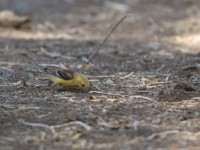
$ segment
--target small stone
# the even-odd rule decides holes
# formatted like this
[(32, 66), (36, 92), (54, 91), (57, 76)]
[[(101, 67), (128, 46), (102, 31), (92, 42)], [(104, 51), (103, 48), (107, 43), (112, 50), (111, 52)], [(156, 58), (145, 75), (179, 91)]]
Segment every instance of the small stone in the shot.
[(110, 79), (106, 80), (104, 83), (107, 85), (113, 85), (113, 81)]
[(161, 119), (160, 118), (156, 118), (152, 120), (152, 123), (157, 124), (161, 122)]
[(0, 14), (0, 26), (5, 27), (11, 27), (19, 29), (20, 28), (30, 27), (30, 25), (31, 19), (27, 16), (21, 16), (17, 15), (13, 12), (8, 10), (3, 10), (5, 11), (1, 11)]
[(146, 90), (148, 88), (145, 86), (139, 86), (139, 88), (137, 89), (142, 90)]

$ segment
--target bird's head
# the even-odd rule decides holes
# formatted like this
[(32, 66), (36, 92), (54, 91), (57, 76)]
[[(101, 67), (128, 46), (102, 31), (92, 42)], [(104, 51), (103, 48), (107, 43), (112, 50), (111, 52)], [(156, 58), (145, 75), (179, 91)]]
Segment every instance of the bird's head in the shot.
[(86, 76), (82, 74), (78, 73), (74, 73), (73, 75), (74, 81), (79, 87), (84, 88), (88, 88), (89, 86), (89, 82)]

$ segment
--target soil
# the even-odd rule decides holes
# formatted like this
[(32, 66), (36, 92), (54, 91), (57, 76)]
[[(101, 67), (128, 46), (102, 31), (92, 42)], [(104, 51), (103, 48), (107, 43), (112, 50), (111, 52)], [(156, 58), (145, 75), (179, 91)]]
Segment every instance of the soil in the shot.
[[(198, 0), (175, 0), (171, 1), (165, 0), (117, 0), (113, 1), (99, 0), (14, 0), (0, 0), (0, 10), (13, 10), (16, 14), (29, 16), (31, 20), (31, 27), (25, 28), (0, 27), (0, 149), (9, 150), (13, 149), (28, 150), (41, 150), (45, 149), (52, 150), (80, 149), (127, 150), (135, 149), (140, 150), (176, 150), (180, 149), (189, 150), (200, 150), (200, 29), (200, 4)], [(31, 61), (45, 67), (56, 67), (72, 69), (87, 76), (90, 82), (90, 87), (87, 91), (79, 88), (64, 88), (58, 85), (52, 87), (46, 77), (25, 63)], [(97, 47), (116, 23), (125, 14), (130, 14), (112, 34), (95, 57), (91, 61), (88, 66), (83, 67), (89, 56)]]

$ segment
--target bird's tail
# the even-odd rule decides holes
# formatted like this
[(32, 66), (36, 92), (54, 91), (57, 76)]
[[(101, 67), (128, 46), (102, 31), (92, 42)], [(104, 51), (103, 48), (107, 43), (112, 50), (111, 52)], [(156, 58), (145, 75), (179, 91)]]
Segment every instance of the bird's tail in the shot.
[(32, 61), (27, 61), (27, 65), (28, 63), (31, 67), (32, 65), (32, 68), (37, 69), (37, 70), (46, 74), (49, 74), (47, 70), (47, 69), (44, 68), (38, 65), (31, 62)]

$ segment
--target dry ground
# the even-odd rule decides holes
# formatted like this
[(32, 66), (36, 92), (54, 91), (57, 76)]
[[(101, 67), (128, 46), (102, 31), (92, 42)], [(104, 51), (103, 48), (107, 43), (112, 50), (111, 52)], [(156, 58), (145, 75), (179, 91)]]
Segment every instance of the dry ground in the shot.
[[(98, 0), (8, 0), (0, 0), (0, 9), (10, 9), (30, 16), (32, 20), (31, 29), (24, 29), (0, 28), (0, 149), (41, 150), (46, 149), (50, 150), (83, 149), (112, 149), (129, 150), (133, 149), (142, 150), (152, 150), (156, 149), (163, 150), (176, 150), (180, 149), (189, 150), (200, 150), (200, 38), (200, 0), (194, 0), (147, 0), (118, 0), (114, 1)], [(59, 66), (74, 69), (87, 75), (92, 84), (88, 92), (77, 88), (64, 89), (60, 86), (50, 87), (45, 77), (40, 73), (26, 65), (27, 59), (44, 66)], [(131, 13), (104, 45), (97, 56), (93, 59), (88, 70), (80, 69), (91, 53), (101, 41), (112, 27), (125, 13)]]

